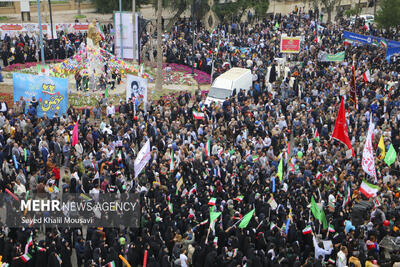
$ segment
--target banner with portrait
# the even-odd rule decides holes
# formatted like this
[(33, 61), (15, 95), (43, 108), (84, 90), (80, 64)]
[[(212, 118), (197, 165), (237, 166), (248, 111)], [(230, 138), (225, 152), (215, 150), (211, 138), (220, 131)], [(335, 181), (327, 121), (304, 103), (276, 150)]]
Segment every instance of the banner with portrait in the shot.
[(13, 85), (14, 103), (18, 101), (22, 96), (27, 103), (25, 113), (29, 107), (29, 103), (32, 99), (33, 96), (40, 103), (37, 107), (37, 116), (42, 118), (45, 113), (50, 118), (54, 117), (56, 111), (59, 117), (66, 112), (68, 108), (68, 79), (39, 75), (35, 75), (19, 73), (13, 73)]
[(141, 103), (142, 101), (147, 102), (147, 100), (148, 82), (146, 78), (142, 78), (137, 76), (129, 75), (127, 75), (126, 99), (127, 103), (132, 101), (132, 99), (134, 99), (136, 104), (137, 105)]

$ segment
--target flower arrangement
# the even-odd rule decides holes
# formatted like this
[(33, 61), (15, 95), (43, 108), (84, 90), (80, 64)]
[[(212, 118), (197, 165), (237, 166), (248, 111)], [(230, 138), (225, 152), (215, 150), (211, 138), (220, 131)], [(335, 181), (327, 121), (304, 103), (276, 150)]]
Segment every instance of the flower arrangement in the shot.
[[(3, 71), (6, 71), (11, 72), (16, 71), (23, 70), (35, 67), (39, 64), (42, 64), (42, 62), (28, 62), (24, 64), (16, 63), (17, 64), (13, 64), (3, 68)], [(58, 63), (63, 61), (64, 60), (57, 59), (56, 62)], [(47, 63), (54, 62), (52, 61), (48, 61)]]
[[(171, 68), (171, 73), (182, 72), (186, 74), (191, 74), (192, 72), (192, 68), (188, 66), (184, 65), (177, 64), (173, 63), (169, 64), (168, 63), (164, 63), (163, 66), (164, 71), (167, 67)], [(194, 72), (194, 78), (197, 82), (199, 84), (209, 84), (211, 81), (211, 76), (205, 72), (195, 69)]]

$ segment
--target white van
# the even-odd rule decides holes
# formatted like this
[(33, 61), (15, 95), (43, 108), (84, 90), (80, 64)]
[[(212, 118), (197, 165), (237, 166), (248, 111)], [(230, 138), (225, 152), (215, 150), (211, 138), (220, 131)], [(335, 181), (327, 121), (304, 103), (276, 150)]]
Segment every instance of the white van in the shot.
[(218, 77), (214, 81), (211, 87), (205, 102), (206, 105), (210, 105), (213, 102), (222, 103), (226, 98), (231, 96), (236, 89), (236, 95), (242, 88), (247, 92), (251, 88), (252, 84), (252, 74), (249, 69), (241, 68), (236, 68), (236, 67), (229, 70)]
[[(362, 15), (359, 16), (360, 19), (364, 19), (365, 22), (369, 24), (373, 24), (374, 22), (374, 15), (366, 14)], [(357, 16), (353, 16), (352, 18), (351, 16), (350, 23), (351, 25), (354, 24), (356, 17)]]

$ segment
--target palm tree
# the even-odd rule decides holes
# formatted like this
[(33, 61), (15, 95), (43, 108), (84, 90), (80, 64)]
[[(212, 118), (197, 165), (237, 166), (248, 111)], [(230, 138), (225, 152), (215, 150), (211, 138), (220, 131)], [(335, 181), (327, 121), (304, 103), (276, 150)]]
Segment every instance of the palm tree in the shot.
[(158, 0), (157, 7), (157, 70), (156, 81), (155, 90), (159, 90), (160, 93), (162, 90), (163, 79), (162, 72), (162, 60), (163, 56), (162, 49), (162, 0)]

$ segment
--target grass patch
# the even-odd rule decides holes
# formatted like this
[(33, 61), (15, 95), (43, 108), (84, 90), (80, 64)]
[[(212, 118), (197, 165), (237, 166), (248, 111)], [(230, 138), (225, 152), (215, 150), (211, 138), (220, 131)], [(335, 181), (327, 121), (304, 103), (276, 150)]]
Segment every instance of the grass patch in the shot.
[(0, 16), (0, 21), (4, 21), (9, 19), (8, 18), (7, 16)]
[(86, 18), (86, 15), (85, 15), (79, 14), (81, 15), (75, 15), (74, 18), (77, 19), (82, 19)]

